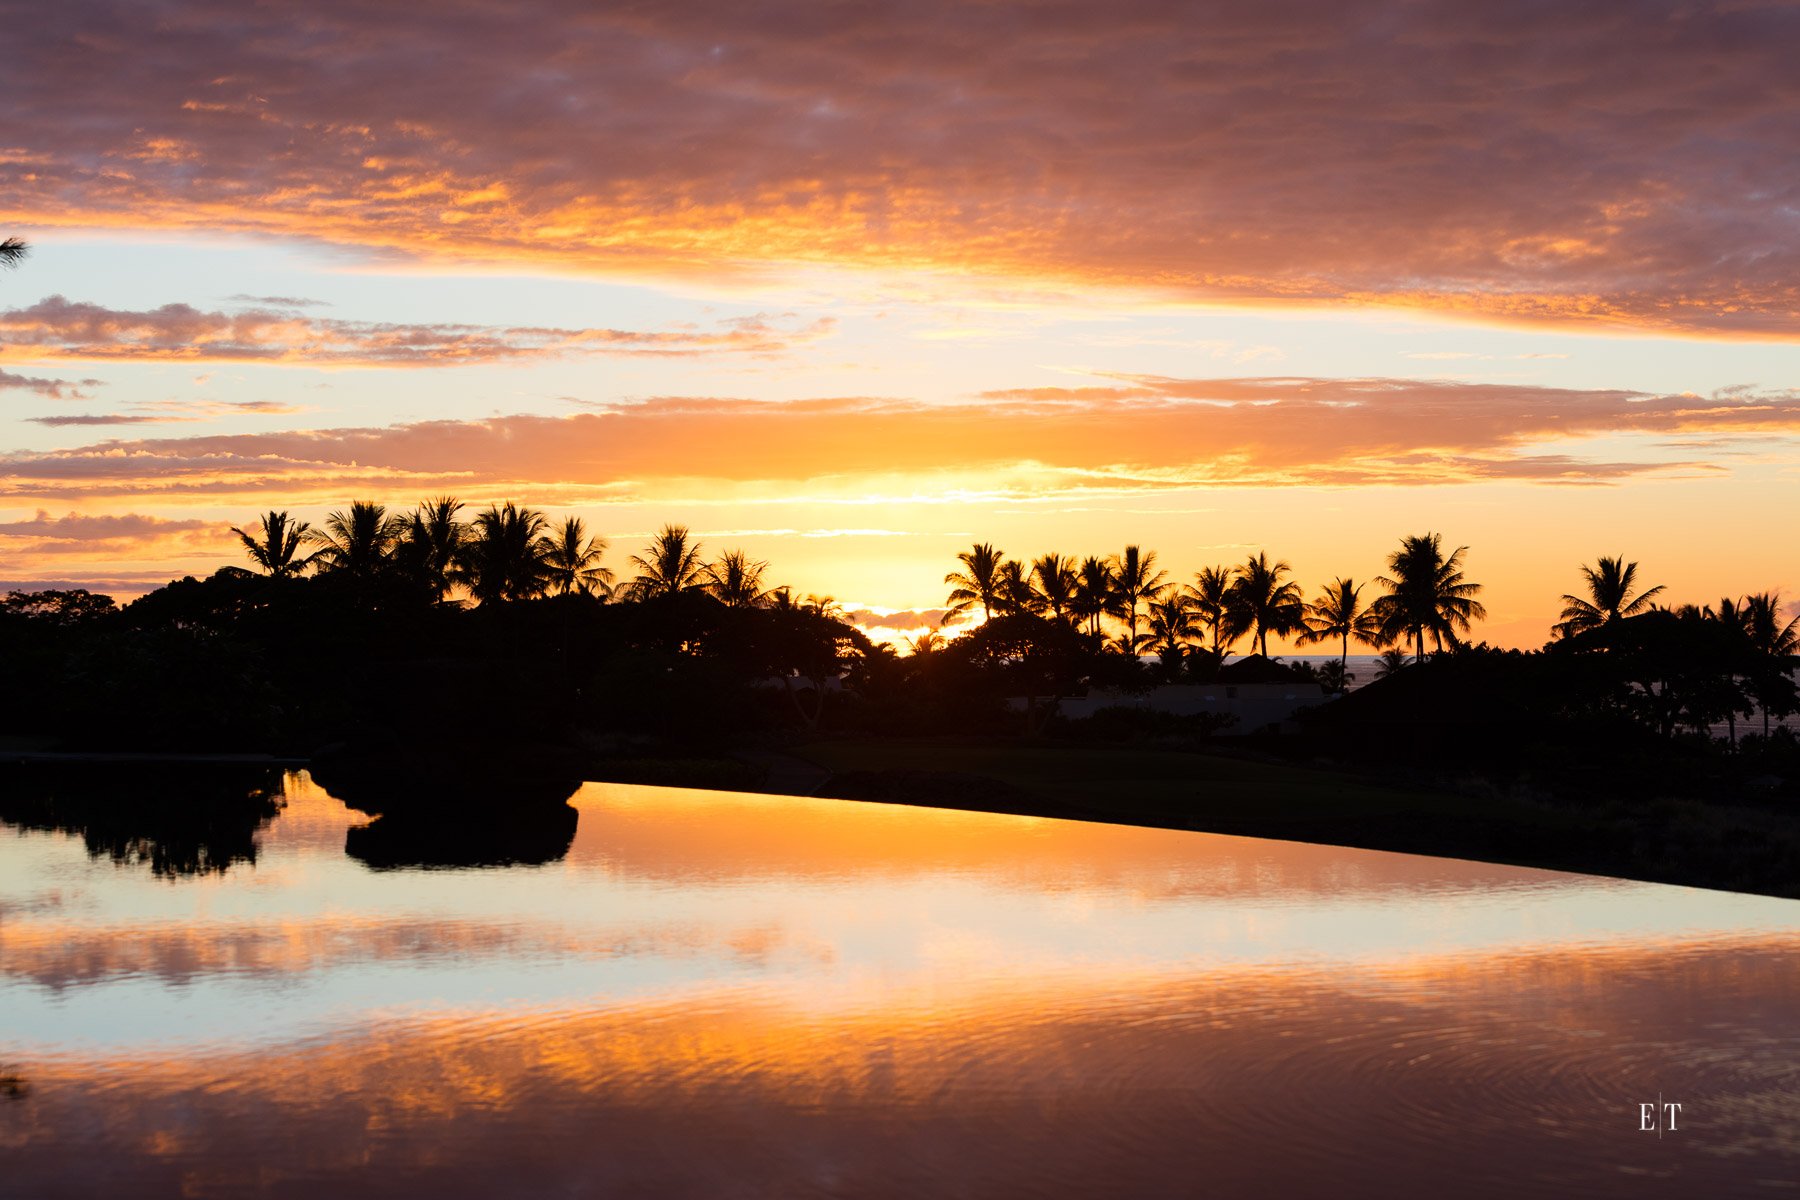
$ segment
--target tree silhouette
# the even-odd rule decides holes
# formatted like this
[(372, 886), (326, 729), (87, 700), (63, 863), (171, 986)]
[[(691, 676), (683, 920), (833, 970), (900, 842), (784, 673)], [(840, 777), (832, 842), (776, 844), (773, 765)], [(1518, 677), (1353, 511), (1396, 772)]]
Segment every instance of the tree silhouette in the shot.
[(1212, 652), (1216, 660), (1222, 663), (1229, 648), (1244, 631), (1235, 627), (1230, 605), (1231, 569), (1222, 565), (1205, 568), (1195, 574), (1193, 583), (1182, 588), (1183, 601), (1199, 620), (1200, 624), (1210, 635)]
[(705, 589), (728, 607), (739, 608), (752, 607), (762, 604), (768, 593), (764, 586), (764, 576), (768, 566), (766, 561), (749, 559), (743, 550), (733, 550), (723, 554), (719, 560), (704, 569)]
[(1369, 606), (1361, 605), (1360, 594), (1364, 585), (1358, 585), (1348, 578), (1338, 578), (1304, 609), (1301, 619), (1304, 628), (1297, 640), (1302, 644), (1314, 644), (1333, 638), (1341, 638), (1340, 678), (1349, 679), (1347, 666), (1348, 648), (1351, 638), (1372, 646), (1380, 640), (1380, 622)]
[(1000, 599), (999, 589), (1002, 553), (991, 544), (982, 543), (956, 555), (963, 569), (946, 574), (943, 582), (952, 588), (947, 598), (944, 623), (978, 605), (982, 608), (984, 619), (991, 619)]
[(1087, 635), (1097, 640), (1101, 634), (1101, 621), (1111, 605), (1114, 588), (1114, 575), (1108, 563), (1097, 557), (1089, 556), (1083, 560), (1077, 572), (1076, 586), (1071, 612), (1080, 621), (1085, 622)]
[(948, 644), (948, 640), (937, 630), (927, 629), (916, 636), (905, 639), (910, 657), (927, 657), (940, 651)]
[(1383, 644), (1412, 639), (1417, 660), (1424, 659), (1426, 634), (1430, 634), (1440, 651), (1447, 641), (1453, 647), (1460, 644), (1458, 634), (1469, 630), (1473, 621), (1487, 618), (1485, 608), (1474, 598), (1482, 586), (1467, 581), (1461, 565), (1467, 546), (1459, 547), (1447, 557), (1443, 554), (1440, 534), (1430, 533), (1402, 538), (1401, 547), (1388, 557), (1391, 576), (1376, 578), (1390, 593), (1378, 598), (1372, 606), (1380, 625), (1380, 640)]
[(582, 518), (570, 516), (550, 535), (543, 557), (544, 575), (552, 589), (562, 595), (577, 593), (610, 596), (614, 573), (600, 564), (607, 544), (602, 537), (588, 537)]
[(1260, 552), (1235, 569), (1227, 593), (1226, 608), (1232, 627), (1250, 635), (1263, 656), (1267, 656), (1267, 638), (1270, 633), (1283, 634), (1300, 628), (1304, 605), (1298, 584), (1282, 578), (1292, 570), (1285, 560), (1270, 564), (1266, 552)]
[(1376, 679), (1382, 679), (1395, 675), (1408, 666), (1413, 661), (1402, 648), (1392, 647), (1382, 652), (1379, 656)]
[(1157, 601), (1167, 588), (1165, 572), (1156, 570), (1157, 557), (1154, 551), (1141, 551), (1137, 545), (1128, 545), (1122, 554), (1112, 558), (1109, 563), (1113, 578), (1112, 613), (1127, 623), (1126, 643), (1135, 655), (1140, 644), (1138, 629), (1139, 608), (1143, 603)]
[(701, 544), (691, 541), (686, 526), (665, 525), (640, 555), (633, 555), (630, 561), (640, 572), (630, 585), (630, 593), (635, 599), (646, 599), (674, 596), (701, 589), (706, 583)]
[(1033, 584), (1031, 576), (1021, 562), (1009, 559), (1001, 565), (997, 579), (997, 597), (995, 607), (1002, 612), (1040, 614), (1048, 605)]
[(29, 252), (29, 245), (21, 239), (14, 237), (8, 237), (0, 241), (0, 267), (13, 267), (22, 262)]
[(1179, 669), (1189, 640), (1194, 632), (1191, 610), (1177, 597), (1152, 602), (1149, 608), (1148, 648), (1160, 656), (1164, 665), (1172, 673)]
[(1762, 712), (1764, 738), (1770, 735), (1772, 714), (1786, 715), (1796, 710), (1798, 697), (1792, 676), (1796, 655), (1800, 650), (1800, 617), (1783, 622), (1781, 616), (1783, 605), (1778, 591), (1748, 595), (1743, 602), (1743, 629), (1753, 654), (1749, 680), (1751, 693)]
[(1072, 618), (1080, 580), (1075, 565), (1068, 556), (1052, 553), (1039, 558), (1032, 564), (1030, 576), (1045, 607), (1058, 621)]
[(311, 530), (310, 537), (319, 548), (312, 558), (321, 572), (340, 572), (352, 578), (363, 580), (374, 578), (390, 566), (390, 556), (406, 527), (405, 519), (388, 513), (384, 505), (371, 501), (354, 501), (349, 510), (337, 510), (328, 514), (323, 528)]
[(550, 549), (545, 515), (538, 510), (518, 507), (509, 501), (490, 506), (474, 518), (459, 561), (458, 579), (478, 602), (484, 604), (531, 599), (542, 594), (546, 584), (546, 557)]
[(1580, 569), (1586, 581), (1587, 599), (1566, 593), (1561, 598), (1564, 603), (1560, 621), (1552, 628), (1559, 636), (1568, 637), (1648, 610), (1652, 599), (1665, 590), (1660, 584), (1633, 595), (1638, 567), (1636, 562), (1624, 563), (1621, 556), (1611, 558), (1600, 556), (1595, 567), (1583, 565)]
[(395, 550), (395, 558), (403, 570), (427, 587), (435, 599), (442, 601), (456, 581), (459, 561), (469, 528), (456, 517), (464, 505), (453, 497), (441, 496), (424, 501), (407, 519)]
[(303, 521), (290, 521), (287, 511), (271, 511), (261, 516), (259, 532), (255, 536), (234, 525), (232, 532), (237, 535), (247, 554), (260, 570), (275, 580), (297, 575), (311, 563), (313, 555), (299, 555), (300, 546), (308, 540), (309, 524)]

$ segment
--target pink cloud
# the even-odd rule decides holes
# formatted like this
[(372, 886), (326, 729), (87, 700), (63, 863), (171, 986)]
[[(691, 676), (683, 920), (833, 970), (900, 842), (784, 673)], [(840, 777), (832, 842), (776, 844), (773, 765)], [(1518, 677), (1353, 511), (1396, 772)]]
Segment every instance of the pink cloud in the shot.
[(1789, 338), (1799, 334), (1800, 77), (1791, 69), (1800, 13), (1774, 0), (1715, 5), (1668, 0), (1584, 7), (1421, 0), (1372, 5), (1137, 2), (1099, 6), (1044, 0), (838, 5), (704, 1), (606, 8), (569, 0), (481, 0), (435, 9), (429, 22), (401, 0), (316, 0), (300, 11), (215, 0), (103, 1), (43, 10), (13, 31), (0, 91), (11, 119), (0, 164), (0, 217), (33, 224), (241, 230), (315, 239), (384, 254), (706, 274), (773, 263), (844, 261), (1150, 285), (1198, 298), (1244, 302), (1405, 305), (1499, 320), (1607, 324), (1705, 334)]
[(722, 320), (714, 328), (655, 331), (360, 322), (318, 318), (290, 310), (255, 308), (234, 312), (203, 311), (182, 303), (141, 311), (120, 310), (51, 296), (31, 306), (0, 311), (0, 335), (11, 345), (0, 354), (43, 359), (263, 362), (366, 367), (446, 366), (596, 354), (683, 356), (711, 353), (778, 354), (794, 344), (825, 336), (834, 326), (831, 317), (800, 324), (789, 314)]
[(25, 376), (0, 370), (0, 390), (18, 390), (31, 392), (56, 400), (90, 398), (87, 389), (101, 385), (102, 381), (95, 379), (84, 379), (77, 383), (65, 380)]

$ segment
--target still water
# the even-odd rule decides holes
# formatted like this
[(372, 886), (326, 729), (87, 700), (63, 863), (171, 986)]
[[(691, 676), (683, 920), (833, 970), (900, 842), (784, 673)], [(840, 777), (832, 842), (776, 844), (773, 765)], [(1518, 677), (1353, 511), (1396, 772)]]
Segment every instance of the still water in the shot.
[[(157, 826), (168, 783), (121, 778), (150, 797), (132, 819), (13, 793), (0, 807), (0, 1193), (9, 1196), (983, 1196), (1794, 1195), (1800, 1169), (1800, 903), (1331, 847), (966, 812), (596, 784), (525, 827), (464, 818), (452, 828), (370, 823), (299, 774), (271, 777), (263, 800), (211, 808), (197, 827)], [(1639, 1128), (1657, 1100), (1681, 1104), (1672, 1130)]]

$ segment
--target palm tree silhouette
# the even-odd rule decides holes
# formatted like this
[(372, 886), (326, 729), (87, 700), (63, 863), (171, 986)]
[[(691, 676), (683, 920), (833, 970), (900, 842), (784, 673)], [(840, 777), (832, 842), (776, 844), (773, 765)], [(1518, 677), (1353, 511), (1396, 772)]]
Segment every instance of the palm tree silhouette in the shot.
[(733, 550), (723, 554), (719, 560), (704, 569), (705, 587), (713, 596), (729, 607), (738, 608), (760, 606), (768, 595), (763, 583), (768, 564), (765, 560), (750, 560), (743, 550)]
[(320, 548), (313, 557), (321, 571), (340, 572), (355, 579), (369, 579), (381, 573), (389, 564), (389, 557), (407, 525), (404, 518), (389, 515), (384, 505), (371, 501), (354, 501), (349, 510), (336, 510), (328, 514), (323, 529), (311, 530), (310, 537)]
[(1152, 602), (1149, 607), (1148, 647), (1172, 667), (1178, 667), (1186, 647), (1194, 632), (1191, 609), (1177, 597)]
[(1221, 565), (1202, 569), (1194, 575), (1194, 583), (1182, 588), (1183, 601), (1199, 620), (1201, 627), (1210, 634), (1212, 653), (1221, 664), (1231, 644), (1244, 632), (1235, 626), (1230, 606), (1231, 569)]
[(1002, 554), (991, 543), (980, 543), (956, 556), (964, 569), (946, 574), (943, 582), (953, 587), (947, 598), (943, 623), (979, 604), (986, 619), (990, 619), (1000, 599), (999, 589)]
[(1063, 620), (1072, 616), (1080, 581), (1073, 559), (1052, 552), (1039, 558), (1032, 564), (1030, 576), (1044, 605), (1056, 619)]
[(997, 579), (997, 595), (995, 607), (1003, 612), (1013, 614), (1024, 613), (1039, 614), (1046, 606), (1044, 599), (1034, 586), (1031, 577), (1021, 562), (1009, 559), (1001, 565)]
[(1458, 634), (1469, 630), (1473, 621), (1487, 618), (1486, 610), (1474, 597), (1482, 585), (1468, 582), (1463, 571), (1462, 558), (1468, 547), (1459, 547), (1445, 558), (1439, 534), (1430, 533), (1402, 538), (1401, 547), (1389, 557), (1388, 564), (1393, 576), (1376, 578), (1390, 593), (1378, 598), (1372, 606), (1379, 622), (1379, 639), (1384, 644), (1413, 639), (1417, 661), (1424, 659), (1426, 634), (1430, 633), (1438, 650), (1447, 642), (1453, 647), (1460, 644)]
[(21, 239), (14, 237), (8, 237), (0, 241), (0, 267), (12, 267), (23, 261), (29, 251), (29, 245)]
[(1348, 578), (1338, 578), (1304, 609), (1301, 618), (1304, 628), (1296, 640), (1302, 644), (1313, 644), (1333, 638), (1341, 638), (1340, 675), (1348, 680), (1347, 661), (1350, 639), (1371, 645), (1377, 644), (1380, 637), (1380, 622), (1370, 607), (1361, 604), (1360, 593), (1365, 585), (1358, 585)]
[(701, 543), (691, 542), (686, 526), (665, 525), (640, 555), (633, 555), (629, 562), (640, 571), (629, 587), (634, 598), (645, 599), (672, 596), (702, 588), (706, 582)]
[(1297, 584), (1282, 578), (1292, 570), (1286, 560), (1270, 564), (1266, 552), (1259, 553), (1234, 570), (1227, 592), (1227, 612), (1232, 628), (1251, 635), (1261, 655), (1267, 656), (1267, 638), (1270, 633), (1283, 634), (1300, 628), (1304, 606), (1302, 594)]
[(542, 594), (546, 584), (546, 558), (552, 545), (545, 535), (549, 525), (544, 513), (509, 502), (490, 506), (475, 517), (460, 556), (458, 578), (477, 601), (484, 604), (530, 599)]
[(914, 637), (905, 639), (910, 656), (917, 657), (928, 656), (941, 650), (947, 644), (947, 640), (938, 630), (928, 629)]
[(1742, 604), (1742, 627), (1755, 657), (1750, 683), (1763, 717), (1763, 734), (1766, 739), (1771, 732), (1771, 709), (1790, 711), (1795, 696), (1791, 675), (1796, 654), (1800, 652), (1800, 616), (1783, 623), (1781, 616), (1783, 605), (1779, 591), (1747, 595)]
[(231, 530), (238, 536), (247, 554), (260, 569), (272, 578), (281, 579), (297, 575), (311, 563), (313, 555), (300, 556), (298, 552), (301, 545), (308, 540), (309, 524), (303, 521), (290, 521), (287, 511), (271, 511), (260, 517), (260, 532), (255, 536), (235, 526)]
[(1395, 675), (1413, 662), (1403, 649), (1396, 646), (1383, 651), (1379, 656), (1376, 679), (1382, 679)]
[(1101, 621), (1111, 605), (1114, 591), (1114, 576), (1111, 568), (1104, 560), (1090, 556), (1084, 559), (1077, 572), (1076, 588), (1070, 610), (1078, 620), (1086, 623), (1088, 636), (1097, 639), (1101, 636)]
[(453, 497), (441, 496), (424, 501), (408, 518), (396, 550), (396, 557), (406, 570), (430, 588), (440, 602), (454, 585), (458, 560), (468, 528), (456, 517), (464, 505)]
[(611, 595), (614, 576), (612, 571), (602, 566), (601, 562), (607, 543), (602, 537), (588, 537), (581, 517), (569, 516), (549, 537), (543, 560), (545, 578), (558, 594), (567, 595), (571, 593), (594, 594), (604, 597)]
[(1134, 654), (1139, 643), (1138, 616), (1140, 604), (1157, 601), (1167, 588), (1165, 572), (1156, 570), (1156, 553), (1141, 551), (1137, 545), (1127, 545), (1122, 554), (1112, 558), (1109, 563), (1113, 579), (1111, 612), (1127, 622), (1126, 644), (1130, 645)]
[(1569, 594), (1562, 595), (1564, 605), (1560, 620), (1553, 628), (1559, 636), (1568, 637), (1648, 610), (1652, 599), (1665, 590), (1660, 584), (1633, 595), (1638, 567), (1636, 562), (1624, 563), (1621, 556), (1611, 558), (1600, 556), (1595, 567), (1583, 565), (1580, 569), (1585, 579), (1588, 599)]

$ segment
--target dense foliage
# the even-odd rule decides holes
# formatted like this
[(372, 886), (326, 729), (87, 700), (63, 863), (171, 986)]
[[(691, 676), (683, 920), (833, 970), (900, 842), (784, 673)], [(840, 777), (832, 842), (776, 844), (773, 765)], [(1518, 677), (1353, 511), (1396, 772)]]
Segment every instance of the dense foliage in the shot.
[(1058, 717), (1058, 701), (1099, 687), (1130, 691), (1217, 678), (1240, 642), (1265, 653), (1271, 634), (1329, 647), (1337, 657), (1322, 666), (1254, 660), (1263, 678), (1307, 678), (1336, 693), (1351, 684), (1350, 644), (1388, 648), (1381, 675), (1309, 722), (1306, 739), (1323, 753), (1478, 759), (1519, 744), (1627, 747), (1689, 740), (1738, 746), (1741, 723), (1765, 747), (1786, 736), (1776, 722), (1800, 709), (1792, 674), (1799, 637), (1775, 593), (1671, 610), (1651, 604), (1661, 589), (1638, 587), (1636, 564), (1606, 558), (1582, 570), (1587, 594), (1566, 596), (1556, 638), (1540, 652), (1495, 652), (1466, 640), (1484, 613), (1461, 546), (1450, 550), (1435, 533), (1404, 538), (1377, 579), (1334, 578), (1307, 602), (1287, 563), (1259, 553), (1238, 566), (1210, 566), (1179, 585), (1142, 546), (1105, 558), (1047, 554), (1026, 565), (984, 542), (962, 553), (947, 578), (949, 620), (984, 619), (912, 639), (904, 655), (855, 628), (832, 601), (766, 585), (767, 564), (734, 550), (711, 558), (683, 527), (668, 526), (633, 556), (622, 580), (603, 564), (606, 546), (573, 517), (554, 525), (541, 513), (506, 502), (463, 519), (461, 503), (445, 496), (402, 515), (365, 501), (331, 513), (319, 530), (276, 510), (238, 533), (249, 565), (173, 582), (123, 607), (83, 591), (14, 593), (0, 604), (0, 646), (12, 685), (4, 695), (9, 730), (47, 735), (68, 747), (258, 749), (305, 753), (327, 742), (378, 737), (421, 746), (574, 742), (600, 748), (637, 738), (715, 747), (785, 732), (1204, 737), (1222, 724), (1114, 715), (1080, 730)]

